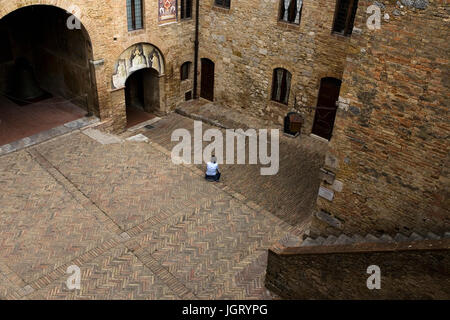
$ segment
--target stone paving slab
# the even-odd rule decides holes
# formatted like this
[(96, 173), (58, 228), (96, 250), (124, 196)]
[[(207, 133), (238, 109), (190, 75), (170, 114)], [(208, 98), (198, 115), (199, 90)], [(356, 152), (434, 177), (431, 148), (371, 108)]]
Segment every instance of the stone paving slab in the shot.
[(64, 134), (92, 125), (99, 122), (99, 119), (95, 117), (83, 117), (83, 118), (69, 122), (64, 124), (36, 134), (4, 145), (0, 146), (0, 155), (11, 153), (43, 142)]
[(111, 144), (121, 143), (123, 140), (116, 136), (111, 134), (105, 133), (97, 129), (91, 128), (84, 130), (81, 132), (86, 135), (100, 143), (104, 145)]

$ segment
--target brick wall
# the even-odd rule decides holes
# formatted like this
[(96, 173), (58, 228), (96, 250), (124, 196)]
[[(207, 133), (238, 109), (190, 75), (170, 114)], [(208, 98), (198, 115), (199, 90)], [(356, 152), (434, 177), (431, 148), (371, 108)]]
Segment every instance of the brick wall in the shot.
[[(265, 284), (268, 289), (286, 299), (450, 299), (450, 273), (448, 267), (450, 263), (450, 240), (430, 241), (421, 242), (400, 244), (384, 243), (375, 243), (347, 246), (290, 248), (282, 250), (270, 250)], [(372, 274), (367, 272), (368, 267), (376, 264), (380, 269), (380, 289), (368, 290), (367, 281)]]
[(450, 47), (449, 43), (448, 6), (444, 7), (444, 1), (429, 1), (429, 6), (423, 10), (398, 6), (395, 1), (382, 1), (386, 5), (382, 13), (389, 15), (389, 20), (382, 19), (381, 30), (370, 31), (363, 22), (367, 7), (372, 1), (360, 1), (356, 27), (361, 29), (362, 33), (352, 36), (341, 92), (341, 101), (327, 159), (327, 169), (336, 174), (337, 184), (331, 185), (324, 182), (321, 186), (334, 191), (333, 201), (318, 197), (318, 207), (330, 214), (331, 221), (339, 222), (333, 227), (318, 218), (313, 221), (312, 232), (317, 234), (366, 232), (381, 233), (409, 232), (413, 230), (420, 232), (432, 231), (442, 232), (450, 229), (449, 181), (450, 147), (448, 141), (450, 126), (448, 107), (450, 103), (449, 95), (449, 65)]

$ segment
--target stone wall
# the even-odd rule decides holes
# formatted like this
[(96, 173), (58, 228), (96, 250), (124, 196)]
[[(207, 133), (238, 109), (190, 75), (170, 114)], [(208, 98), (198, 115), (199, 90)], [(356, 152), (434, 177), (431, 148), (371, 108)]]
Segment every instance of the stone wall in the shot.
[[(401, 1), (411, 6), (396, 5), (396, 1), (384, 1), (382, 14), (389, 14), (389, 20), (382, 19), (381, 30), (369, 30), (365, 24), (357, 23), (356, 27), (362, 29), (361, 34), (352, 36), (341, 92), (340, 105), (326, 163), (330, 178), (335, 173), (335, 181), (323, 182), (322, 186), (334, 192), (332, 201), (318, 197), (318, 208), (328, 213), (328, 219), (314, 219), (312, 233), (318, 234), (341, 233), (367, 233), (425, 232), (430, 231), (437, 233), (450, 230), (449, 130), (449, 75), (450, 37), (448, 5), (444, 5), (445, 1)], [(367, 6), (373, 3), (360, 1), (358, 12), (359, 21), (363, 21)]]
[[(448, 267), (450, 260), (450, 240), (431, 240), (420, 242), (399, 244), (389, 243), (372, 243), (347, 246), (290, 248), (283, 250), (269, 250), (268, 264), (265, 284), (268, 289), (286, 299), (425, 299), (450, 299), (450, 273)], [(370, 290), (367, 286), (367, 280), (373, 273), (372, 269), (368, 274), (368, 267), (374, 265), (378, 266), (380, 273), (380, 289), (374, 289)]]
[[(216, 64), (215, 100), (229, 106), (271, 121), (280, 124), (287, 112), (297, 110), (305, 117), (304, 132), (310, 133), (315, 112), (305, 107), (315, 107), (321, 78), (326, 76), (341, 79), (343, 71), (349, 38), (331, 34), (336, 0), (304, 1), (300, 24), (296, 25), (278, 21), (280, 1), (256, 0), (232, 1), (230, 10), (219, 9), (213, 5), (213, 0), (201, 1), (200, 30), (200, 58), (208, 58)], [(292, 73), (292, 82), (288, 106), (271, 101), (271, 93), (273, 69), (278, 67), (284, 68)]]

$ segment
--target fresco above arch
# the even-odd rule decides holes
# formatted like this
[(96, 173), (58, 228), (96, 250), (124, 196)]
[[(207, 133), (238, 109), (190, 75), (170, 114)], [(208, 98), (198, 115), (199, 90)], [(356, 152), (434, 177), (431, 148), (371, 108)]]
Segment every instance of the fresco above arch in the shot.
[(124, 87), (126, 80), (130, 74), (138, 70), (146, 68), (152, 68), (158, 71), (160, 75), (164, 75), (164, 61), (161, 53), (157, 48), (150, 44), (142, 43), (133, 45), (127, 49), (121, 54), (114, 67), (114, 73), (112, 77), (112, 89), (118, 89)]

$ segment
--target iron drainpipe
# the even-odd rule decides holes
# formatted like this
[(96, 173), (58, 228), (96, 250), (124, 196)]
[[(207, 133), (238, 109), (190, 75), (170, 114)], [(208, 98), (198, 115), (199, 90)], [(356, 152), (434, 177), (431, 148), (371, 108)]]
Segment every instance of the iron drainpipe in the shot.
[(198, 97), (197, 89), (198, 85), (198, 64), (199, 44), (199, 4), (200, 0), (196, 0), (196, 4), (195, 31), (194, 52), (194, 82), (193, 87), (194, 95), (194, 99), (197, 99)]

